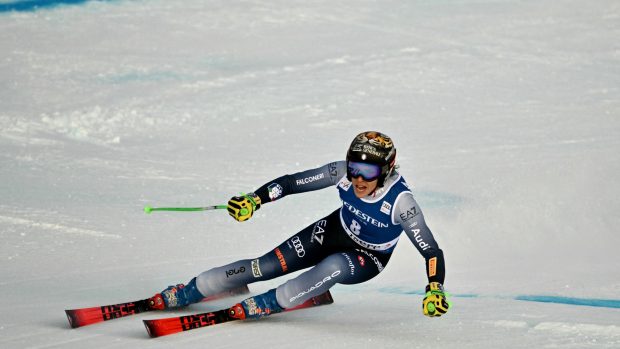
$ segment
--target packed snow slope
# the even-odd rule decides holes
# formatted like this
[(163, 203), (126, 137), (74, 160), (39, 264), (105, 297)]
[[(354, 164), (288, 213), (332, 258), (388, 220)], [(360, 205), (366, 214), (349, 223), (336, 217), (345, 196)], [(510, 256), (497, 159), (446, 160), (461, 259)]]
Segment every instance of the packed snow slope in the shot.
[[(258, 345), (282, 348), (481, 348), (620, 348), (620, 233), (620, 40), (620, 2), (612, 0), (283, 1), (21, 1), (0, 1), (0, 343), (1, 348), (152, 348), (188, 345), (230, 349)], [(270, 317), (264, 321), (233, 323), (154, 340), (149, 340), (140, 320), (226, 307), (240, 299), (227, 299), (170, 312), (145, 314), (74, 330), (70, 329), (63, 310), (146, 298), (174, 283), (185, 282), (203, 270), (241, 258), (257, 257), (340, 205), (335, 188), (290, 197), (264, 206), (250, 222), (236, 223), (224, 212), (144, 214), (143, 206), (199, 206), (225, 203), (230, 196), (251, 190), (276, 177), (342, 159), (353, 136), (371, 128), (390, 134), (396, 143), (401, 174), (408, 180), (447, 259), (446, 287), (452, 294), (453, 309), (441, 319), (426, 319), (421, 313), (421, 291), (426, 284), (423, 260), (406, 238), (402, 239), (386, 271), (366, 284), (333, 288), (334, 305)], [(526, 296), (588, 301), (604, 300), (601, 307), (521, 301)], [(280, 284), (283, 278), (249, 286), (255, 294)]]

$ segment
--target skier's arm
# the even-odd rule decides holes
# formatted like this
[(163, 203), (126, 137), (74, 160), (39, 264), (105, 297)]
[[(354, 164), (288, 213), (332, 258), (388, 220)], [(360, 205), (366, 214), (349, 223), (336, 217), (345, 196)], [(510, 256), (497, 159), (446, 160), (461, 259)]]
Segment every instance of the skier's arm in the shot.
[(277, 178), (265, 184), (253, 192), (239, 196), (232, 197), (228, 202), (227, 208), (230, 216), (239, 221), (245, 221), (251, 218), (254, 212), (258, 210), (262, 204), (274, 201), (287, 195), (322, 189), (331, 186), (336, 185), (346, 172), (346, 161), (340, 161), (338, 162), (333, 162), (318, 168), (287, 175)]
[(416, 248), (424, 258), (426, 263), (426, 271), (429, 283), (434, 282), (444, 283), (445, 273), (445, 268), (443, 252), (439, 247), (425, 221), (421, 210), (414, 198), (411, 192), (403, 192), (396, 202), (394, 213), (394, 221), (401, 224), (400, 225)]
[(292, 174), (285, 175), (275, 179), (263, 185), (254, 192), (260, 199), (262, 203), (274, 201), (288, 195), (317, 190), (336, 185), (341, 178), (346, 174), (346, 161), (339, 161), (330, 163), (320, 167)]

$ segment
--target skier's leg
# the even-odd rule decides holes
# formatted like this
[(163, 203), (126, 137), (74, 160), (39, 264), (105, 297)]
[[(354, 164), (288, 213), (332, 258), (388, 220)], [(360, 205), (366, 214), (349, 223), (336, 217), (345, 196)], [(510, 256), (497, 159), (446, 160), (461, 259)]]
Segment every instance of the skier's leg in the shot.
[(204, 298), (246, 285), (254, 282), (268, 280), (292, 272), (313, 266), (330, 253), (326, 243), (311, 243), (316, 237), (317, 228), (321, 229), (321, 242), (325, 241), (322, 235), (326, 235), (327, 221), (335, 221), (332, 214), (324, 219), (317, 221), (285, 241), (271, 251), (258, 258), (241, 260), (222, 266), (210, 269), (200, 274), (194, 278), (186, 285), (171, 286), (164, 290), (161, 294), (166, 307), (173, 307), (184, 306), (198, 302)]
[(315, 296), (322, 294), (337, 283), (348, 284), (354, 284), (367, 281), (380, 273), (389, 260), (391, 254), (375, 254), (368, 250), (362, 249), (356, 249), (333, 254), (328, 256), (314, 267), (280, 286), (276, 289), (272, 289), (265, 293), (248, 298), (232, 307), (234, 316), (240, 318), (258, 318), (282, 311), (287, 308), (296, 306)]
[(312, 266), (319, 262), (326, 255), (316, 246), (307, 246), (302, 241), (309, 241), (311, 230), (307, 228), (283, 242), (271, 251), (258, 258), (241, 260), (219, 267), (208, 270), (197, 276), (196, 281), (197, 288), (205, 297), (255, 282), (268, 280), (299, 270)]
[(364, 282), (370, 280), (381, 272), (389, 260), (391, 254), (383, 254), (363, 249), (355, 249), (333, 254), (324, 259), (313, 268), (288, 281), (277, 288), (275, 293), (277, 298), (278, 304), (284, 308), (294, 307), (313, 297), (323, 293), (336, 284), (355, 284)]

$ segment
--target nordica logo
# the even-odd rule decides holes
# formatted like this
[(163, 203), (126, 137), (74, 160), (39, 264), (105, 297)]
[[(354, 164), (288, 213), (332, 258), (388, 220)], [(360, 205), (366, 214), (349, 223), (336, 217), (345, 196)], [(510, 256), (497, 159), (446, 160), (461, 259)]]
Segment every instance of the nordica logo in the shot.
[(290, 298), (290, 302), (292, 303), (299, 298), (317, 289), (321, 288), (324, 284), (324, 283), (329, 281), (333, 278), (337, 277), (342, 272), (339, 270), (335, 270), (332, 274), (327, 276), (308, 289), (299, 293), (299, 294)]
[(382, 222), (372, 217), (356, 208), (344, 200), (344, 204), (350, 212), (354, 214), (359, 218), (364, 221), (373, 225), (380, 228), (387, 228), (388, 224)]

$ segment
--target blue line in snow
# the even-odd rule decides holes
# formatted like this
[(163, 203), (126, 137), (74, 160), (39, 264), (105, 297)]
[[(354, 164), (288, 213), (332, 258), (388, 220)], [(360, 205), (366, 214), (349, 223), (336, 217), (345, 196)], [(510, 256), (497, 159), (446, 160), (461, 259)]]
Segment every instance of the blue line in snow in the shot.
[(0, 4), (0, 12), (10, 12), (15, 11), (19, 12), (34, 11), (45, 8), (49, 8), (61, 5), (74, 5), (81, 4), (92, 0), (25, 0), (23, 1), (16, 1), (8, 3), (4, 3)]
[[(608, 299), (582, 298), (541, 295), (520, 295), (508, 297), (504, 296), (500, 296), (472, 294), (455, 294), (449, 293), (449, 297), (464, 298), (491, 298), (512, 299), (521, 301), (538, 302), (583, 306), (602, 307), (620, 309), (620, 300)], [(426, 293), (421, 290), (403, 290), (399, 288), (381, 288), (380, 292), (399, 294), (406, 294), (423, 295)]]
[(514, 297), (514, 299), (523, 301), (540, 302), (562, 304), (574, 305), (589, 306), (597, 307), (616, 308), (620, 308), (620, 300), (601, 299), (583, 298), (579, 298), (556, 296), (534, 295), (521, 295)]

